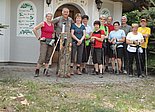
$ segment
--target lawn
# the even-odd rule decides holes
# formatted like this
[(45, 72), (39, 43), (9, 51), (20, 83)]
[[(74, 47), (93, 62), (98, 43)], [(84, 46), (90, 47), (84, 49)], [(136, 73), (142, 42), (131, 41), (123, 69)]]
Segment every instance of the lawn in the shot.
[(55, 83), (51, 84), (43, 82), (31, 81), (25, 81), (18, 79), (8, 78), (0, 80), (0, 112), (155, 112), (155, 83), (154, 78), (148, 79), (143, 79), (135, 82), (127, 83), (118, 83), (98, 84), (91, 84), (85, 85), (81, 84)]

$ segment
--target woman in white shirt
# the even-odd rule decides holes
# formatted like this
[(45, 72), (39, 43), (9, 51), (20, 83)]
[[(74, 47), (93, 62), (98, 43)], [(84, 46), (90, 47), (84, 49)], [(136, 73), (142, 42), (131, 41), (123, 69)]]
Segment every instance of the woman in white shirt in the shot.
[(142, 76), (141, 65), (140, 63), (141, 59), (140, 59), (141, 57), (138, 53), (144, 52), (142, 50), (141, 45), (144, 41), (143, 35), (142, 34), (138, 32), (138, 24), (132, 24), (132, 32), (129, 32), (126, 38), (126, 42), (128, 45), (127, 49), (129, 57), (129, 68), (128, 73), (129, 71), (129, 76), (133, 76), (133, 62), (135, 58), (136, 63), (137, 73), (138, 77), (141, 77)]

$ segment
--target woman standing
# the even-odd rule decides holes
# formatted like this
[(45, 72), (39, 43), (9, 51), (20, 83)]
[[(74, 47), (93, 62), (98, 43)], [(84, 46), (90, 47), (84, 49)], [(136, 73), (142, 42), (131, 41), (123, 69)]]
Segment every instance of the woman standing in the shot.
[(101, 31), (100, 28), (101, 24), (100, 21), (95, 21), (94, 24), (95, 31), (93, 33), (91, 39), (94, 45), (92, 46), (94, 47), (93, 54), (93, 61), (95, 69), (96, 75), (104, 73), (103, 72), (103, 64), (102, 57), (103, 59), (102, 55), (103, 57), (102, 53), (103, 55), (102, 50), (102, 44), (105, 37), (105, 33), (102, 29)]
[(121, 60), (123, 56), (123, 43), (125, 40), (125, 34), (124, 30), (121, 30), (120, 27), (120, 23), (116, 21), (116, 22), (113, 23), (114, 29), (114, 30), (110, 32), (109, 37), (109, 42), (113, 45), (111, 46), (112, 50), (116, 53), (114, 55), (113, 53), (112, 60), (112, 68), (114, 73), (116, 73), (115, 66), (115, 57), (118, 64), (118, 69), (119, 73), (122, 73), (122, 62)]
[[(46, 16), (46, 21), (41, 22), (41, 23), (34, 27), (33, 31), (37, 39), (40, 40), (40, 55), (38, 60), (37, 65), (35, 72), (35, 77), (38, 77), (39, 75), (39, 70), (41, 66), (41, 65), (45, 64), (45, 68), (43, 72), (44, 75), (49, 76), (48, 71), (48, 64), (50, 60), (51, 55), (53, 50), (52, 44), (49, 43), (52, 42), (52, 38), (53, 38), (52, 34), (54, 33), (54, 25), (51, 23), (52, 19), (52, 15), (51, 13), (47, 13)], [(41, 29), (41, 36), (39, 35), (37, 31), (39, 31), (37, 30)]]
[(143, 49), (142, 51), (141, 44), (143, 44), (144, 40), (143, 36), (142, 34), (138, 32), (138, 24), (132, 24), (132, 32), (128, 33), (127, 37), (126, 38), (126, 42), (128, 45), (127, 49), (129, 56), (129, 76), (133, 76), (133, 62), (135, 58), (136, 63), (137, 73), (138, 77), (142, 77), (142, 69), (141, 62), (141, 58), (140, 51), (142, 54)]
[(88, 25), (89, 17), (87, 15), (83, 15), (82, 18), (82, 22), (85, 27), (86, 31), (86, 35), (84, 41), (85, 39), (84, 46), (82, 60), (83, 65), (82, 63), (83, 66), (82, 67), (82, 73), (87, 73), (86, 67), (86, 63), (88, 62), (90, 54), (91, 49), (90, 38), (92, 34), (92, 28)]
[(82, 25), (82, 17), (80, 13), (77, 13), (75, 16), (75, 23), (73, 23), (71, 27), (72, 43), (71, 58), (71, 64), (70, 69), (71, 67), (71, 72), (72, 76), (74, 74), (73, 69), (75, 58), (77, 52), (77, 59), (76, 57), (77, 61), (76, 59), (77, 69), (77, 74), (80, 75), (82, 74), (80, 70), (80, 66), (82, 62), (82, 58), (84, 43), (85, 35), (86, 35), (85, 31), (86, 33), (85, 27), (86, 26)]

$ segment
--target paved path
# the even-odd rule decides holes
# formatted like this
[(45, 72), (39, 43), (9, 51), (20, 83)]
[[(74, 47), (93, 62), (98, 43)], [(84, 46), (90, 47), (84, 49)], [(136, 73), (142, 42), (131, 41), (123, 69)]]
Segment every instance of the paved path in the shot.
[[(30, 67), (20, 66), (0, 66), (0, 79), (9, 78), (19, 78), (25, 80), (29, 80), (45, 82), (50, 83), (63, 83), (80, 84), (92, 84), (109, 83), (123, 83), (136, 82), (138, 80), (143, 80), (146, 78), (141, 79), (142, 78), (132, 77), (133, 78), (126, 76), (128, 75), (118, 75), (106, 73), (103, 76), (103, 78), (99, 78), (99, 76), (95, 75), (88, 74), (84, 74), (79, 76), (80, 75), (75, 75), (70, 78), (58, 78), (58, 80), (56, 80), (57, 78), (55, 74), (56, 67), (52, 67), (50, 70), (51, 77), (46, 77), (42, 75), (42, 72), (40, 76), (40, 77), (35, 78), (34, 75), (34, 73), (35, 67), (31, 66)], [(154, 78), (155, 80), (155, 77), (149, 76), (147, 78)]]

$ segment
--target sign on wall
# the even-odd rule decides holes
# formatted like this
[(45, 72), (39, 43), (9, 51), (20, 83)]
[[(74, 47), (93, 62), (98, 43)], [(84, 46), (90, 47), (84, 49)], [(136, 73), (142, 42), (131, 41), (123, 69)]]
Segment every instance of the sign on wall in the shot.
[(20, 3), (17, 9), (17, 36), (24, 37), (34, 37), (33, 31), (32, 30), (33, 28), (36, 24), (36, 16), (37, 12), (36, 7), (33, 2), (29, 1), (24, 1)]

